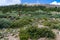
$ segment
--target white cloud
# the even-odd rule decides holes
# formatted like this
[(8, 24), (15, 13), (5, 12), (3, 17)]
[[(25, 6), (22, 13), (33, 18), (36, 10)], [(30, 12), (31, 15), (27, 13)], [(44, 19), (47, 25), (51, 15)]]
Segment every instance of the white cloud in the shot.
[(21, 2), (21, 0), (0, 0), (0, 6), (5, 5), (9, 5), (20, 4)]
[(56, 5), (60, 5), (60, 2), (55, 1), (49, 4)]

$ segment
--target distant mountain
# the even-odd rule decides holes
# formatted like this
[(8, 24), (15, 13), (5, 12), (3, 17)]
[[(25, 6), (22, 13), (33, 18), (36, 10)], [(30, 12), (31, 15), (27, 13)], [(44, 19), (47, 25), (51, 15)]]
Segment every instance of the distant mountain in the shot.
[(42, 6), (51, 7), (60, 7), (60, 5), (48, 4), (24, 4), (22, 5), (33, 6), (40, 6), (38, 5)]

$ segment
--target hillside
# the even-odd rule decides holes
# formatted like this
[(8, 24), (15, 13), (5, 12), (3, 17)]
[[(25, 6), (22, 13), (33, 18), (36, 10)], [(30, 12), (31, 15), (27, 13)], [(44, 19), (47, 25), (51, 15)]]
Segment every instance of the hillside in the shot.
[(29, 11), (31, 7), (31, 11), (33, 7), (35, 11), (36, 8), (37, 10), (42, 9), (40, 10), (44, 10), (48, 11), (46, 10), (53, 11), (59, 11), (60, 9), (60, 5), (54, 5), (44, 4), (32, 5), (28, 6), (30, 5), (24, 4), (26, 5), (16, 5), (4, 6), (0, 6), (0, 11), (1, 11), (5, 12), (3, 11), (7, 12), (10, 11), (8, 12), (15, 11), (27, 10), (23, 8), (28, 8), (27, 11), (29, 8)]
[(58, 5), (59, 6), (55, 5), (50, 5), (46, 4), (48, 5), (36, 5), (32, 6), (26, 5), (16, 5), (4, 6), (0, 6), (0, 40), (60, 40), (60, 6)]

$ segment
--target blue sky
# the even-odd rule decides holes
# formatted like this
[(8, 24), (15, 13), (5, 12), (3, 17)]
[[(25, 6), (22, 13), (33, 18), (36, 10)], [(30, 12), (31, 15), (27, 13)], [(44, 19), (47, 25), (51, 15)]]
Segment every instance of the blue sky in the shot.
[(60, 5), (60, 0), (21, 0), (21, 4), (27, 3), (26, 4), (34, 3), (45, 4), (51, 4), (56, 5)]
[(60, 2), (60, 0), (56, 0), (54, 1)]
[[(38, 0), (39, 3), (44, 4), (48, 4), (55, 1), (58, 2), (60, 2), (60, 0)], [(30, 3), (36, 3), (37, 0), (21, 0), (21, 3), (27, 3), (25, 2)]]
[[(44, 4), (48, 4), (54, 1), (55, 0), (38, 0), (39, 3)], [(21, 3), (27, 3), (25, 2), (30, 3), (36, 3), (38, 1), (36, 0), (21, 0)]]
[(2, 6), (7, 5), (9, 5), (20, 4), (24, 3), (22, 4), (27, 3), (29, 3), (27, 4), (32, 3), (36, 3), (45, 4), (49, 4), (60, 5), (60, 0), (37, 0), (39, 1), (35, 0), (0, 0), (0, 6), (4, 5)]

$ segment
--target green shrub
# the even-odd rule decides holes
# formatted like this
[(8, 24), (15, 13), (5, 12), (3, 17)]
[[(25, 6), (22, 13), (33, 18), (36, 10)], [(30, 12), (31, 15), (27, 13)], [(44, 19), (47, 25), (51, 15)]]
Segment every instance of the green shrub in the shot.
[(56, 29), (60, 30), (60, 26), (59, 21), (46, 21), (42, 23), (44, 24), (42, 25), (47, 26), (52, 29)]
[(48, 28), (41, 28), (39, 32), (38, 32), (41, 38), (42, 37), (53, 38), (55, 38), (55, 34)]
[(15, 28), (20, 27), (24, 27), (22, 26), (27, 25), (33, 22), (33, 20), (24, 18), (25, 19), (22, 18), (18, 20), (17, 20), (13, 23), (11, 27), (17, 27)]
[(32, 27), (27, 28), (27, 32), (29, 33), (31, 39), (36, 39), (40, 38), (40, 35), (38, 33), (39, 29), (38, 31), (39, 28), (35, 27), (32, 26)]
[[(55, 38), (55, 34), (50, 29), (47, 28), (39, 28), (32, 26), (27, 28), (27, 29), (25, 29), (24, 31), (22, 31), (22, 33), (20, 32), (20, 35), (23, 34), (23, 37), (22, 38), (25, 38), (27, 36), (27, 38), (30, 38), (30, 39), (39, 39), (39, 38), (46, 37), (46, 38)], [(25, 35), (27, 35), (25, 36)], [(21, 36), (20, 37), (21, 37)]]
[(0, 28), (9, 28), (11, 25), (12, 21), (8, 19), (2, 18), (0, 20)]
[(55, 29), (56, 29), (60, 30), (60, 24), (52, 24), (50, 27), (50, 28)]
[(42, 23), (44, 24), (42, 25), (47, 26), (51, 26), (52, 23), (48, 21), (46, 21)]
[(20, 30), (20, 34), (19, 37), (20, 35), (20, 40), (28, 40), (29, 36), (26, 30)]
[(1, 13), (0, 16), (0, 18), (7, 18), (8, 15)]
[(42, 37), (53, 38), (55, 37), (55, 35), (50, 29), (46, 28), (41, 28), (41, 29), (36, 27), (32, 27), (27, 29), (29, 30), (27, 31), (29, 34), (31, 39), (32, 38), (37, 38)]
[(60, 22), (56, 21), (52, 21), (54, 20), (50, 21), (45, 21), (44, 20), (43, 25), (48, 26), (55, 25), (53, 24), (58, 24)]

